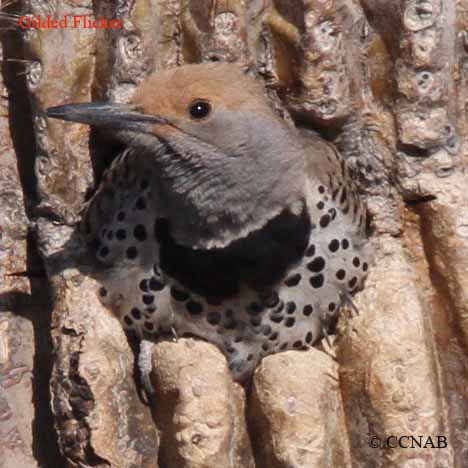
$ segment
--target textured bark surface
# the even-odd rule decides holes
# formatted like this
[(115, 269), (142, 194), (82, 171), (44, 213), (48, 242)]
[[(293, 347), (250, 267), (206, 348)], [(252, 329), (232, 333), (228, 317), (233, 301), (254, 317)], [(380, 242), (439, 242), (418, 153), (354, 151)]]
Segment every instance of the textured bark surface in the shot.
[(179, 339), (177, 343), (163, 342), (158, 344), (153, 352), (154, 368), (154, 386), (156, 390), (155, 421), (162, 435), (160, 449), (160, 466), (177, 466), (207, 468), (213, 467), (240, 468), (254, 468), (254, 463), (245, 418), (245, 402), (244, 391), (239, 385), (234, 383), (224, 357), (213, 345), (191, 339)]
[[(178, 0), (90, 1), (3, 0), (0, 20), (2, 71), (0, 78), (0, 467), (110, 466), (115, 467), (323, 467), (468, 467), (468, 3), (464, 0), (256, 0), (246, 1)], [(214, 346), (191, 339), (158, 343), (153, 354), (155, 397), (148, 407), (140, 397), (133, 349), (117, 322), (97, 301), (84, 246), (74, 232), (81, 205), (116, 152), (108, 140), (80, 125), (46, 120), (42, 109), (65, 102), (107, 99), (126, 101), (140, 81), (154, 70), (208, 60), (236, 61), (245, 65), (264, 83), (274, 105), (285, 118), (318, 131), (339, 148), (348, 161), (370, 206), (376, 258), (364, 291), (356, 297), (360, 315), (343, 312), (332, 348), (282, 353), (266, 358), (258, 369), (251, 387), (245, 390), (232, 382), (223, 356)], [(52, 16), (79, 15), (123, 19), (123, 29), (18, 29), (13, 14)], [(447, 438), (446, 448), (371, 448), (369, 437), (412, 436)]]

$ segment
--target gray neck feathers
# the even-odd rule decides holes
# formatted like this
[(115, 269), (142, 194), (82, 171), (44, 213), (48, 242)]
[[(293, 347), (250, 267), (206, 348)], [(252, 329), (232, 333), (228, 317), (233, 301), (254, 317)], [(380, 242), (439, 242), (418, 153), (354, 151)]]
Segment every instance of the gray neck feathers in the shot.
[[(178, 243), (194, 248), (220, 248), (261, 228), (285, 208), (302, 198), (305, 181), (305, 165), (302, 147), (298, 146), (293, 130), (283, 125), (259, 128), (257, 119), (256, 134), (246, 134), (234, 144), (224, 144), (222, 148), (189, 134), (178, 134), (169, 141), (161, 142), (156, 154), (146, 155), (155, 163), (158, 180), (154, 182), (161, 204), (162, 214), (168, 221), (171, 234)], [(232, 142), (232, 136), (226, 136), (226, 141)]]

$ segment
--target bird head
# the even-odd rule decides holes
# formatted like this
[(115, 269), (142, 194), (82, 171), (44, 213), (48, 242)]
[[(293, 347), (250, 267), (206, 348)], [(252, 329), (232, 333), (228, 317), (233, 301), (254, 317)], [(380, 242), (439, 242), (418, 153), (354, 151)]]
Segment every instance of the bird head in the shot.
[(145, 159), (153, 175), (152, 185), (157, 192), (162, 216), (168, 221), (171, 234), (178, 243), (195, 248), (222, 247), (259, 229), (285, 209), (301, 201), (305, 180), (304, 151), (295, 129), (284, 122), (271, 107), (261, 86), (245, 74), (239, 66), (232, 64), (210, 63), (211, 64), (188, 65), (154, 74), (139, 86), (129, 104), (103, 103), (68, 104), (47, 109), (48, 117), (82, 123), (110, 130), (114, 136)]

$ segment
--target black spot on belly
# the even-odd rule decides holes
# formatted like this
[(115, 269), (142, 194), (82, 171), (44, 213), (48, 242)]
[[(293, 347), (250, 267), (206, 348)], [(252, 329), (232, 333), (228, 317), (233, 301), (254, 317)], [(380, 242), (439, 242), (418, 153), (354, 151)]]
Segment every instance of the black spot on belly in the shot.
[(137, 320), (140, 320), (141, 318), (141, 313), (139, 309), (137, 308), (132, 308), (131, 313), (132, 317)]
[(315, 247), (312, 243), (311, 245), (309, 245), (305, 253), (305, 254), (307, 257), (311, 257), (315, 255)]
[(153, 304), (154, 300), (154, 295), (143, 295), (142, 298), (143, 302), (145, 305), (149, 305)]
[(99, 290), (99, 294), (101, 298), (103, 298), (107, 296), (108, 292), (106, 288), (102, 287)]
[(320, 218), (320, 222), (319, 223), (322, 228), (326, 228), (330, 222), (331, 219), (329, 215), (327, 214), (325, 215), (324, 215)]
[(159, 291), (165, 288), (165, 284), (159, 281), (154, 277), (152, 277), (149, 282), (149, 286), (151, 290), (155, 291)]
[(281, 300), (276, 308), (276, 309), (273, 310), (274, 313), (278, 313), (282, 312), (282, 311), (284, 308), (284, 302)]
[(295, 323), (295, 319), (292, 317), (288, 317), (285, 322), (285, 326), (288, 327), (293, 327)]
[(303, 310), (303, 314), (306, 316), (310, 316), (312, 314), (313, 310), (313, 306), (310, 304), (308, 304), (304, 306)]
[(337, 279), (342, 280), (345, 278), (346, 274), (346, 273), (344, 269), (339, 269), (336, 274)]
[(320, 275), (317, 275), (310, 278), (310, 283), (313, 288), (319, 288), (323, 286), (324, 282), (324, 277), (321, 273)]
[(340, 244), (338, 240), (339, 239), (333, 239), (329, 244), (328, 249), (329, 247), (330, 252), (336, 252), (339, 248)]
[(209, 314), (208, 312), (207, 319), (208, 323), (214, 326), (219, 324), (221, 319), (221, 316), (219, 312), (210, 312)]
[(146, 240), (147, 236), (145, 226), (141, 224), (139, 224), (135, 226), (134, 231), (134, 236), (136, 240), (141, 241), (141, 242)]
[(291, 276), (285, 280), (285, 285), (289, 287), (293, 287), (298, 285), (300, 283), (301, 279), (301, 275), (298, 273)]
[(109, 248), (107, 247), (102, 247), (99, 253), (102, 258), (104, 258), (108, 256), (109, 252)]
[(355, 284), (356, 286), (357, 281), (357, 277), (353, 277), (349, 282), (348, 284), (350, 288), (354, 288)]
[(185, 301), (189, 299), (189, 295), (187, 292), (179, 290), (179, 289), (175, 287), (171, 287), (170, 293), (171, 291), (171, 296), (176, 300), (181, 302)]
[(148, 292), (148, 281), (145, 279), (144, 279), (140, 281), (139, 285), (139, 289), (143, 292)]
[(277, 293), (276, 292), (272, 292), (262, 296), (263, 305), (268, 308), (272, 308), (277, 306), (279, 302), (279, 297)]
[(127, 326), (131, 326), (133, 323), (132, 319), (130, 318), (132, 317), (126, 316), (124, 317), (124, 321)]
[(360, 259), (358, 257), (354, 257), (353, 260), (353, 264), (356, 268), (360, 266)]
[(203, 312), (203, 308), (201, 304), (197, 302), (193, 301), (190, 301), (186, 303), (186, 308), (188, 312), (192, 315), (199, 315)]
[(288, 314), (292, 314), (294, 313), (296, 309), (296, 304), (292, 301), (290, 301), (286, 303), (286, 313)]
[(144, 197), (139, 197), (136, 202), (135, 207), (136, 209), (140, 210), (144, 210), (146, 207), (146, 201)]
[(345, 250), (349, 248), (349, 244), (350, 245), (348, 240), (347, 239), (343, 239), (342, 242), (342, 248)]
[(281, 323), (284, 317), (281, 315), (276, 315), (272, 313), (269, 318), (270, 318), (271, 321), (275, 323)]
[(127, 236), (126, 235), (126, 231), (123, 229), (119, 229), (118, 231), (117, 229), (116, 236), (117, 240), (121, 240), (119, 241), (125, 240)]
[(255, 327), (260, 325), (262, 321), (261, 317), (251, 317), (250, 321), (251, 325)]
[(126, 253), (127, 258), (132, 260), (136, 258), (138, 256), (138, 252), (136, 248), (137, 247), (132, 246), (132, 247), (127, 248)]
[(307, 267), (310, 271), (318, 273), (319, 272), (323, 270), (326, 264), (326, 263), (323, 257), (318, 257), (308, 263)]
[(233, 354), (237, 354), (237, 351), (230, 343), (226, 342), (225, 341), (224, 346), (225, 348), (228, 353)]
[(308, 332), (306, 335), (305, 339), (306, 343), (310, 343), (309, 344), (312, 342), (313, 336), (311, 332)]

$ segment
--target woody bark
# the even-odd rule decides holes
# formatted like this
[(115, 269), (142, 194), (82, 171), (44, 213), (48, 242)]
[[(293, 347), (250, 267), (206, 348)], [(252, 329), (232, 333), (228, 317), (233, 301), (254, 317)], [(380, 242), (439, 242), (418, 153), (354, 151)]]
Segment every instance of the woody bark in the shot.
[[(0, 467), (56, 467), (67, 466), (192, 468), (381, 467), (468, 467), (468, 14), (466, 0), (266, 0), (237, 1), (187, 0), (48, 1), (3, 0), (0, 18), (1, 49), (0, 100)], [(375, 261), (363, 292), (356, 297), (359, 315), (343, 312), (331, 348), (326, 344), (308, 352), (292, 351), (270, 356), (259, 365), (250, 389), (233, 383), (223, 355), (212, 345), (192, 339), (158, 343), (153, 356), (156, 396), (148, 405), (142, 398), (135, 369), (135, 344), (126, 337), (119, 324), (98, 302), (82, 243), (74, 233), (81, 206), (114, 154), (111, 143), (81, 125), (46, 120), (42, 109), (59, 103), (109, 99), (125, 102), (139, 83), (151, 72), (183, 64), (214, 60), (237, 62), (250, 67), (280, 113), (298, 125), (312, 128), (337, 146), (348, 162), (371, 211)], [(63, 17), (88, 15), (122, 20), (123, 28), (19, 29), (15, 15)], [(446, 448), (372, 448), (369, 439), (414, 435), (437, 446), (439, 436), (446, 437)]]

